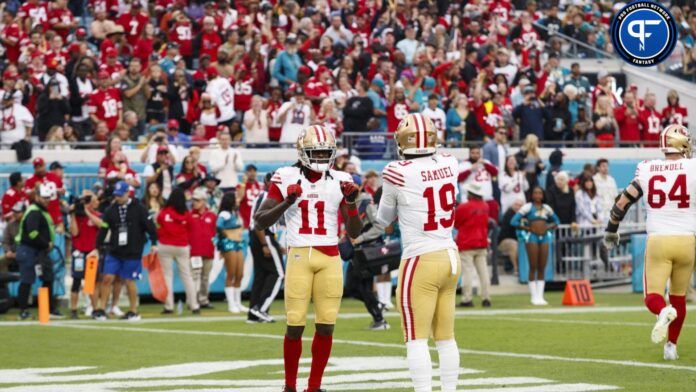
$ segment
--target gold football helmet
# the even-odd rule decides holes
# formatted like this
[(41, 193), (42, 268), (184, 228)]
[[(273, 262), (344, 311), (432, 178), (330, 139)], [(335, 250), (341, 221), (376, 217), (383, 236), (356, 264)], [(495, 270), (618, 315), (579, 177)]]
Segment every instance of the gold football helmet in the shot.
[(316, 172), (323, 172), (328, 170), (333, 166), (337, 150), (335, 138), (326, 128), (320, 125), (315, 125), (304, 128), (299, 137), (296, 145), (300, 162), (307, 168)]
[(437, 146), (437, 132), (431, 120), (420, 113), (413, 113), (406, 116), (398, 125), (394, 136), (397, 146), (398, 153), (402, 158), (406, 155), (427, 155), (436, 152)]
[(687, 158), (691, 158), (692, 152), (691, 136), (688, 129), (682, 125), (672, 124), (663, 129), (660, 135), (660, 147), (662, 152), (666, 154), (671, 153), (677, 153)]

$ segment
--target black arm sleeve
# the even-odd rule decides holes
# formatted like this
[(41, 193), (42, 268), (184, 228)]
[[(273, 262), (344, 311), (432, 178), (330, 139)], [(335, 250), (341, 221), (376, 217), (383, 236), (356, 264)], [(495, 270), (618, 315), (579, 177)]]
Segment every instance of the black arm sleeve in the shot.
[(140, 216), (143, 224), (146, 230), (150, 240), (153, 246), (157, 246), (158, 242), (157, 230), (154, 223), (151, 219), (148, 219), (148, 213), (144, 206), (140, 206)]

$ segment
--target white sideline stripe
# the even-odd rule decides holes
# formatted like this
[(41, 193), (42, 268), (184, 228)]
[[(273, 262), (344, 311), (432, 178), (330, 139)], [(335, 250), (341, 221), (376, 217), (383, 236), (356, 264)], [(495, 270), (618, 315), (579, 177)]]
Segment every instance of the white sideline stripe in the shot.
[[(566, 308), (524, 309), (473, 310), (456, 310), (455, 315), (460, 319), (464, 319), (468, 316), (485, 317), (485, 316), (551, 314), (555, 315), (572, 314), (648, 312), (643, 306), (624, 306), (622, 307), (588, 307)], [(219, 316), (203, 317), (199, 316), (146, 318), (136, 322), (126, 322), (130, 325), (135, 325), (161, 323), (206, 322), (233, 321), (246, 321), (246, 316), (231, 316)], [(94, 325), (96, 321), (89, 319), (82, 320), (51, 320), (50, 325), (79, 325), (83, 324)], [(40, 325), (38, 321), (0, 321), (0, 327), (10, 327), (32, 325)], [(368, 319), (372, 317), (367, 313), (339, 313), (339, 319)], [(125, 325), (125, 320), (112, 320), (100, 321), (99, 324), (112, 324)], [(384, 314), (385, 318), (398, 318), (399, 314), (395, 312), (388, 312)], [(275, 320), (285, 320), (285, 315), (274, 315)], [(696, 311), (696, 305), (689, 305), (686, 309)], [(313, 319), (315, 314), (308, 314), (307, 319)]]
[(524, 387), (506, 388), (478, 389), (466, 390), (469, 392), (582, 392), (591, 391), (616, 390), (620, 387), (605, 385), (601, 385), (577, 383), (578, 384), (562, 384), (542, 385), (530, 387), (528, 386)]
[[(658, 363), (654, 363), (625, 360), (616, 360), (592, 358), (563, 357), (550, 355), (506, 352), (465, 349), (458, 349), (461, 354), (477, 355), (501, 357), (570, 362), (603, 364), (610, 365), (687, 371), (696, 372), (696, 366), (687, 366)], [(179, 330), (144, 328), (134, 328), (87, 325), (58, 325), (54, 324), (54, 327), (63, 327), (81, 329), (129, 331), (140, 332), (193, 335), (223, 336), (262, 338), (280, 340), (284, 339), (284, 335), (258, 334), (227, 332), (201, 331)], [(374, 347), (391, 348), (403, 350), (405, 345), (399, 344), (381, 343), (377, 342), (334, 339), (333, 342), (339, 344)], [(312, 337), (304, 337), (303, 341), (312, 341)], [(437, 351), (431, 346), (430, 351)]]
[[(472, 318), (490, 319), (494, 320), (528, 322), (548, 323), (559, 324), (568, 324), (597, 325), (620, 326), (650, 327), (654, 326), (654, 323), (630, 322), (621, 322), (599, 321), (580, 320), (558, 319), (527, 318), (517, 317), (485, 317), (473, 316)], [(690, 325), (684, 324), (683, 328), (696, 328), (696, 325)]]

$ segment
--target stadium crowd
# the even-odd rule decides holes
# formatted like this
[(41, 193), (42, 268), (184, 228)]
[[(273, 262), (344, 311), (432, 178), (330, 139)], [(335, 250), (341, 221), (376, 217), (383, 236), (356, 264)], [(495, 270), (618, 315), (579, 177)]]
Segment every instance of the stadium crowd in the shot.
[[(9, 146), (33, 135), (36, 140), (53, 142), (45, 148), (69, 149), (82, 140), (104, 143), (112, 136), (146, 145), (164, 128), (166, 138), (187, 147), (193, 142), (203, 148), (221, 132), (252, 147), (274, 142), (293, 143), (302, 127), (320, 121), (338, 136), (343, 132), (390, 132), (408, 112), (422, 112), (436, 123), (442, 142), (453, 146), (492, 138), (497, 128), (503, 127), (512, 141), (524, 140), (529, 133), (543, 141), (577, 141), (582, 144), (608, 146), (621, 142), (655, 141), (664, 123), (686, 123), (687, 112), (673, 91), (666, 102), (656, 102), (654, 95), (630, 85), (622, 95), (614, 77), (602, 71), (593, 84), (576, 63), (568, 69), (559, 64), (568, 44), (555, 33), (561, 33), (594, 48), (612, 52), (607, 26), (620, 3), (597, 1), (478, 0), (463, 2), (398, 0), (332, 1), (278, 1), (96, 0), (16, 1), (2, 2), (2, 112), (0, 143)], [(689, 59), (696, 35), (696, 12), (688, 1), (672, 1), (672, 11), (679, 23), (681, 48)], [(600, 53), (582, 46), (578, 57), (594, 58)], [(693, 60), (684, 61), (684, 71), (693, 74)]]

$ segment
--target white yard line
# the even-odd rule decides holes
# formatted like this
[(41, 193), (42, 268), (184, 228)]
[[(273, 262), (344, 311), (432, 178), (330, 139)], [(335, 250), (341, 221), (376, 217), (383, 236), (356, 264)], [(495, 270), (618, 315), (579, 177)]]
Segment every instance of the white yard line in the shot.
[[(550, 355), (493, 351), (482, 350), (460, 349), (460, 353), (470, 355), (476, 355), (528, 359), (547, 361), (584, 363), (623, 366), (696, 372), (696, 366), (687, 366), (662, 363), (654, 363), (625, 360), (616, 360), (593, 358), (566, 357)], [(127, 332), (143, 332), (163, 334), (197, 335), (204, 336), (220, 336), (254, 338), (282, 340), (284, 335), (226, 332), (179, 330), (147, 328), (88, 325), (53, 324), (54, 327), (63, 328), (71, 328), (91, 330), (111, 330)], [(333, 343), (357, 346), (388, 348), (404, 350), (404, 344), (381, 343), (377, 342), (334, 339)], [(304, 341), (311, 341), (312, 337), (304, 337)]]
[[(507, 317), (493, 316), (489, 317), (476, 315), (470, 317), (477, 319), (486, 319), (506, 321), (525, 322), (532, 322), (558, 324), (589, 325), (625, 326), (642, 327), (650, 327), (654, 326), (654, 323), (644, 322), (622, 322), (600, 321), (569, 319), (553, 319), (535, 318), (513, 317)], [(696, 325), (686, 324), (685, 323), (684, 328), (696, 328)]]
[[(554, 315), (577, 314), (608, 313), (631, 313), (648, 312), (644, 306), (623, 306), (621, 307), (575, 307), (520, 309), (457, 310), (455, 314), (457, 318), (464, 319), (468, 316), (475, 316), (480, 317), (506, 315)], [(214, 316), (208, 317), (202, 316), (164, 317), (146, 318), (132, 324), (177, 323), (217, 322), (222, 321), (245, 321), (247, 316), (231, 316)], [(55, 325), (94, 325), (96, 321), (89, 319), (80, 320), (53, 320), (49, 323)], [(0, 327), (11, 327), (29, 325), (39, 325), (39, 321), (0, 321)], [(368, 319), (372, 317), (366, 312), (358, 313), (339, 313), (339, 319)], [(113, 324), (124, 325), (124, 320), (110, 319), (110, 320), (98, 322), (104, 324)], [(395, 312), (385, 312), (385, 318), (398, 318), (399, 314)], [(273, 317), (279, 321), (286, 319), (282, 314)], [(696, 306), (690, 305), (686, 309), (696, 311)], [(309, 313), (307, 319), (313, 319), (314, 315)]]

